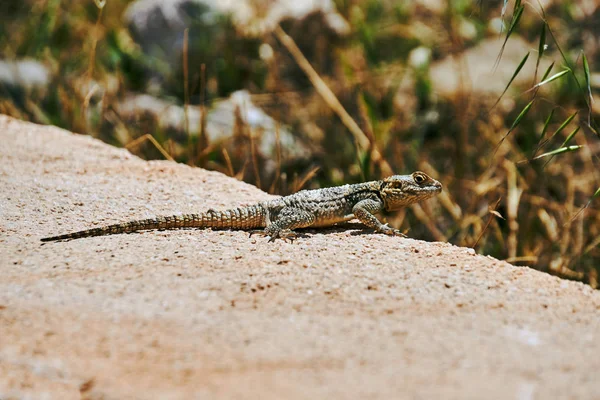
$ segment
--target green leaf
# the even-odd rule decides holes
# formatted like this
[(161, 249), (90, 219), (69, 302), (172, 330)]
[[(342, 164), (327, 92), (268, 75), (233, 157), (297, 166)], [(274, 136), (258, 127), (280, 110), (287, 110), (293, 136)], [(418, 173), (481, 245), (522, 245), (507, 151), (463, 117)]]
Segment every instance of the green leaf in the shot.
[(592, 198), (596, 198), (596, 197), (600, 196), (600, 186), (596, 191), (592, 197)]

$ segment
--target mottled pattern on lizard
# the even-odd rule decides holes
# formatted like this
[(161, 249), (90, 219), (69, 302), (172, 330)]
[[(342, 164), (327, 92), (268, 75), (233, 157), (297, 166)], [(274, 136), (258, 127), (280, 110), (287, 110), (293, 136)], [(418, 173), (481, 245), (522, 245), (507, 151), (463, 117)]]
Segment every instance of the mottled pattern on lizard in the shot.
[(247, 206), (218, 211), (211, 209), (201, 213), (177, 215), (137, 220), (40, 239), (44, 242), (134, 232), (153, 229), (205, 228), (220, 229), (253, 230), (264, 227), (263, 234), (269, 236), (271, 241), (277, 238), (291, 239), (295, 237), (294, 229), (300, 228), (329, 226), (356, 218), (366, 226), (384, 234), (405, 236), (399, 231), (380, 222), (375, 215), (384, 211), (392, 211), (432, 197), (440, 193), (442, 189), (441, 183), (422, 172), (415, 172), (410, 175), (394, 175), (382, 180), (313, 190), (303, 190), (291, 195)]

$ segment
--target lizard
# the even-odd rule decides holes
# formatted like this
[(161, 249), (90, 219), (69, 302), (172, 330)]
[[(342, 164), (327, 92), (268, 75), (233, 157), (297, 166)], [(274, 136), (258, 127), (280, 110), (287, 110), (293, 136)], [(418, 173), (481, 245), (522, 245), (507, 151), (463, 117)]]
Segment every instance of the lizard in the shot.
[(300, 191), (290, 195), (247, 206), (218, 211), (211, 209), (200, 213), (165, 216), (137, 220), (43, 238), (42, 242), (57, 241), (97, 236), (135, 232), (156, 229), (210, 228), (217, 229), (250, 230), (251, 234), (258, 232), (269, 237), (271, 242), (278, 238), (293, 240), (296, 236), (295, 229), (310, 227), (325, 227), (356, 218), (362, 223), (380, 233), (406, 237), (402, 232), (381, 222), (375, 215), (385, 211), (393, 211), (430, 198), (442, 192), (442, 184), (421, 171), (417, 171), (409, 175), (395, 175), (379, 180), (333, 187)]

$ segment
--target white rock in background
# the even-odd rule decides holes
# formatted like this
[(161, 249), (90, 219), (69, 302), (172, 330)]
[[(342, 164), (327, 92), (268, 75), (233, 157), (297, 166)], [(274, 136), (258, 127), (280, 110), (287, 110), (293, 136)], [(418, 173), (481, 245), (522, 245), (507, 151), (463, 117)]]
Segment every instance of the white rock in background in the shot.
[(239, 31), (245, 35), (263, 35), (272, 31), (278, 23), (285, 19), (293, 19), (300, 20), (310, 14), (319, 12), (323, 14), (328, 28), (342, 36), (350, 33), (350, 27), (346, 20), (338, 13), (332, 0), (277, 0), (265, 2), (265, 8), (260, 8), (261, 3), (247, 0), (138, 0), (130, 4), (125, 13), (125, 19), (128, 24), (132, 24), (138, 32), (157, 37), (161, 37), (165, 34), (165, 30), (176, 31), (181, 31), (189, 24), (185, 9), (191, 6), (201, 6), (205, 11), (202, 17), (204, 23), (211, 24), (218, 23), (218, 16), (229, 14)]
[[(430, 69), (430, 79), (435, 92), (444, 96), (451, 97), (458, 92), (500, 95), (513, 75), (524, 56), (537, 46), (530, 45), (522, 38), (517, 35), (513, 34), (507, 42), (499, 62), (495, 69), (495, 64), (504, 42), (504, 37), (499, 37), (482, 40), (479, 44), (456, 55), (451, 55), (433, 64)], [(535, 57), (529, 57), (528, 61), (513, 82), (511, 86), (527, 85), (532, 83), (535, 70)], [(547, 58), (543, 58), (538, 69), (538, 79), (552, 61)]]
[[(308, 0), (304, 1), (288, 0), (269, 1), (266, 8), (259, 9), (255, 2), (248, 0), (137, 0), (130, 4), (124, 14), (124, 19), (135, 39), (146, 53), (164, 60), (174, 65), (178, 62), (183, 46), (183, 32), (197, 17), (199, 23), (208, 27), (218, 27), (224, 16), (230, 16), (240, 37), (261, 36), (270, 33), (280, 21), (287, 19), (300, 20), (313, 13), (322, 13), (328, 29), (343, 37), (350, 32), (349, 24), (336, 10), (332, 0)], [(199, 16), (194, 12), (200, 12)]]
[(33, 88), (43, 89), (48, 86), (50, 79), (50, 74), (47, 68), (42, 63), (32, 60), (8, 61), (0, 61), (0, 83), (9, 86), (22, 88), (28, 90), (35, 89)]
[[(239, 115), (244, 122), (250, 129), (252, 134), (256, 141), (258, 151), (268, 159), (275, 159), (278, 128), (282, 153), (287, 160), (307, 158), (311, 154), (306, 147), (302, 145), (285, 126), (276, 127), (278, 123), (252, 102), (251, 95), (246, 91), (236, 91), (228, 99), (216, 102), (207, 113), (206, 135), (210, 143), (222, 142), (232, 137), (236, 130), (236, 115)], [(183, 106), (176, 105), (149, 95), (142, 94), (138, 95), (131, 95), (117, 105), (117, 110), (123, 119), (133, 121), (146, 113), (150, 114), (158, 121), (159, 127), (163, 130), (179, 132), (181, 136), (185, 134), (185, 110)], [(200, 134), (201, 118), (201, 109), (196, 106), (188, 107), (189, 131), (192, 136)]]

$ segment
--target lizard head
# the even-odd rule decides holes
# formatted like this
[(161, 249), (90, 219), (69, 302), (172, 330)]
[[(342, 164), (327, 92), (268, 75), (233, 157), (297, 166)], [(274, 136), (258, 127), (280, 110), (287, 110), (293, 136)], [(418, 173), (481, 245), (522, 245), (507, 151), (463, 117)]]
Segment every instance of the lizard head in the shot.
[(383, 199), (385, 208), (388, 212), (432, 197), (438, 194), (442, 191), (442, 187), (441, 183), (422, 172), (418, 171), (408, 175), (394, 175), (384, 179), (381, 188), (381, 195)]

